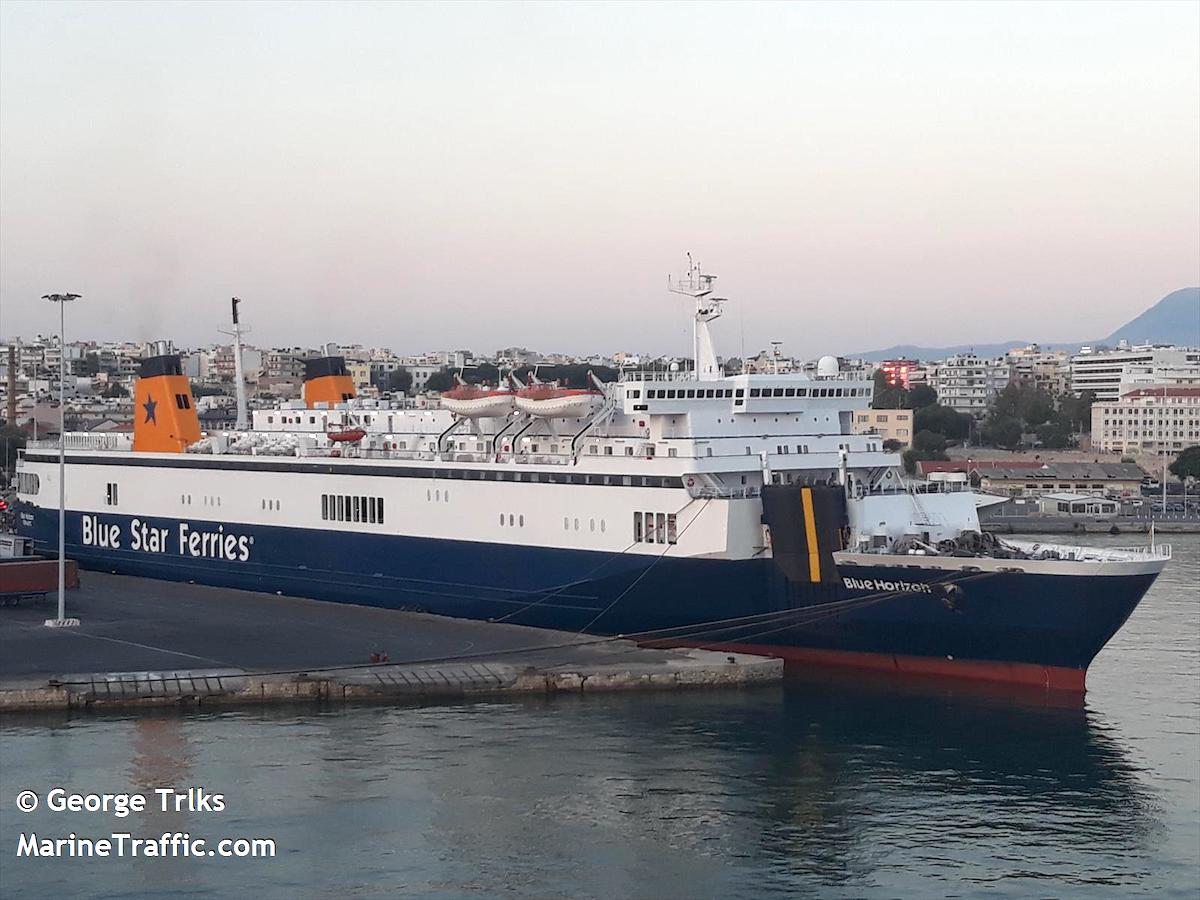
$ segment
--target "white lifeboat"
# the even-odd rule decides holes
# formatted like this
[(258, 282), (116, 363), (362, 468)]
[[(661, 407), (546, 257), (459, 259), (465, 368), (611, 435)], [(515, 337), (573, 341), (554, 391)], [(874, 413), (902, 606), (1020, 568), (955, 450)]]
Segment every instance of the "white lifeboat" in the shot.
[(564, 388), (555, 384), (533, 382), (516, 394), (515, 403), (518, 409), (530, 415), (548, 418), (581, 418), (591, 415), (603, 403), (603, 394), (597, 390)]
[(513, 409), (514, 391), (466, 384), (460, 381), (457, 386), (441, 395), (442, 406), (459, 416), (471, 419), (501, 417), (507, 416)]

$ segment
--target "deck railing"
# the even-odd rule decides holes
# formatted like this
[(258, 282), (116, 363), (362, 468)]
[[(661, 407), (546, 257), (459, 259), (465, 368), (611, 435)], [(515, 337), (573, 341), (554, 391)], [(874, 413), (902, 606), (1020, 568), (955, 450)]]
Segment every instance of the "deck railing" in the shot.
[(1079, 561), (1104, 561), (1169, 560), (1173, 557), (1171, 544), (1162, 544), (1122, 547), (1092, 547), (1039, 542), (1015, 541), (1004, 537), (1004, 543), (1026, 551), (1055, 551), (1065, 558), (1069, 558)]
[[(65, 437), (65, 447), (69, 450), (128, 450), (132, 448), (132, 435), (128, 433), (67, 433)], [(52, 450), (57, 451), (59, 444), (58, 438), (31, 440), (26, 443), (26, 449), (35, 450)]]

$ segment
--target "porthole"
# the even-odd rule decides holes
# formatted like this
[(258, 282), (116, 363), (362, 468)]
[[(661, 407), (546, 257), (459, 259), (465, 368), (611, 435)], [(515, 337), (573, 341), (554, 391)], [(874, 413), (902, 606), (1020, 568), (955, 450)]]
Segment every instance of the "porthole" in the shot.
[(509, 526), (513, 526), (515, 522), (515, 518), (513, 514), (509, 514), (508, 518), (508, 522)]
[(600, 530), (602, 534), (606, 531), (606, 524), (605, 520), (602, 519), (600, 522)]
[(569, 530), (570, 525), (569, 522), (569, 518), (565, 517), (564, 518), (564, 530)]
[(574, 522), (574, 531), (578, 531), (580, 527), (579, 519), (575, 517)]
[(523, 514), (518, 516), (518, 523), (519, 527), (524, 527), (525, 523), (524, 517)]
[(427, 490), (427, 501), (431, 501), (432, 499), (432, 492), (429, 490)]
[(596, 528), (596, 523), (595, 519), (589, 519), (589, 527), (591, 532), (595, 532)]
[(500, 525), (504, 527), (505, 521), (505, 516), (502, 512), (499, 517), (500, 521)]

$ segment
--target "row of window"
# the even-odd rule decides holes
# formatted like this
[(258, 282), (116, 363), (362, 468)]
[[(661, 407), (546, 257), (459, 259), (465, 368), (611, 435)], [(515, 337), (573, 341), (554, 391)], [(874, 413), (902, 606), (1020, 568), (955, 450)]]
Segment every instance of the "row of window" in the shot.
[(384, 498), (376, 497), (323, 494), (321, 498), (321, 512), (323, 520), (380, 524), (384, 524)]
[(678, 540), (676, 514), (672, 513), (634, 512), (634, 542), (669, 544), (676, 544)]
[(39, 476), (33, 473), (25, 472), (18, 472), (16, 475), (16, 485), (18, 493), (28, 495), (35, 495), (39, 492), (40, 484)]
[[(1200, 434), (1194, 430), (1178, 430), (1168, 431), (1158, 430), (1157, 432), (1152, 430), (1146, 430), (1143, 435), (1138, 429), (1134, 429), (1129, 432), (1129, 437), (1144, 437), (1148, 438), (1155, 437), (1159, 438), (1170, 437), (1181, 438), (1186, 437), (1190, 438), (1200, 436)], [(1122, 437), (1124, 434), (1124, 428), (1115, 428), (1111, 430), (1111, 437)]]
[[(811, 388), (811, 393), (809, 388), (780, 387), (776, 388), (749, 388), (750, 398), (791, 397), (862, 397), (870, 395), (870, 389), (863, 387), (850, 388), (846, 387)], [(709, 399), (744, 398), (745, 389), (710, 389), (650, 389), (646, 391), (646, 399)], [(628, 395), (630, 399), (640, 399), (640, 390), (631, 390)]]
[(106, 484), (106, 497), (105, 501), (106, 505), (113, 506), (118, 505), (118, 484), (111, 482)]
[(664, 487), (673, 488), (681, 486), (679, 477), (652, 476), (587, 475), (574, 473), (558, 472), (487, 470), (470, 470), (453, 469), (449, 470), (434, 470), (430, 473), (434, 478), (561, 484), (654, 487)]
[(189, 397), (186, 393), (175, 394), (175, 400), (177, 408), (183, 410), (187, 410), (191, 408), (191, 403)]
[[(577, 517), (572, 520), (570, 517), (564, 517), (563, 522), (564, 526), (564, 530), (571, 530), (573, 521), (573, 528), (576, 532), (581, 530), (581, 521)], [(589, 520), (589, 530), (594, 533), (597, 529), (597, 520), (593, 518)], [(599, 522), (599, 529), (602, 534), (606, 531), (606, 520), (601, 519)]]
[[(222, 505), (222, 501), (220, 496), (212, 495), (205, 495), (202, 497), (203, 505), (208, 506), (214, 506), (218, 507)], [(193, 505), (193, 498), (191, 494), (181, 494), (180, 499), (181, 505)]]
[(280, 500), (276, 499), (263, 499), (261, 502), (261, 509), (269, 511), (280, 511)]
[[(646, 399), (678, 399), (731, 398), (735, 396), (741, 399), (745, 394), (744, 389), (683, 389), (651, 389), (646, 391)], [(641, 390), (631, 390), (627, 393), (630, 399), (640, 399)]]
[(750, 388), (750, 398), (760, 397), (764, 398), (773, 397), (804, 397), (808, 396), (821, 398), (828, 397), (852, 397), (869, 396), (868, 388), (830, 388), (814, 388), (810, 390), (806, 388)]

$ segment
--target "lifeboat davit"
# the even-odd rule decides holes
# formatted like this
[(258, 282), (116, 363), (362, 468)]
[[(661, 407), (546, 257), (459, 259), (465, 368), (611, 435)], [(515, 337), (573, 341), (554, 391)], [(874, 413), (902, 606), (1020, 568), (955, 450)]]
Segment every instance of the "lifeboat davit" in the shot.
[(518, 409), (533, 416), (552, 418), (582, 418), (590, 415), (603, 403), (603, 395), (597, 390), (563, 388), (555, 384), (532, 383), (516, 394), (515, 403)]
[(441, 405), (457, 415), (466, 418), (487, 418), (507, 416), (513, 409), (514, 395), (513, 391), (459, 383), (454, 389), (441, 394)]
[(359, 442), (366, 437), (367, 432), (360, 428), (353, 428), (337, 432), (328, 432), (326, 436), (330, 442), (337, 443), (354, 443)]

